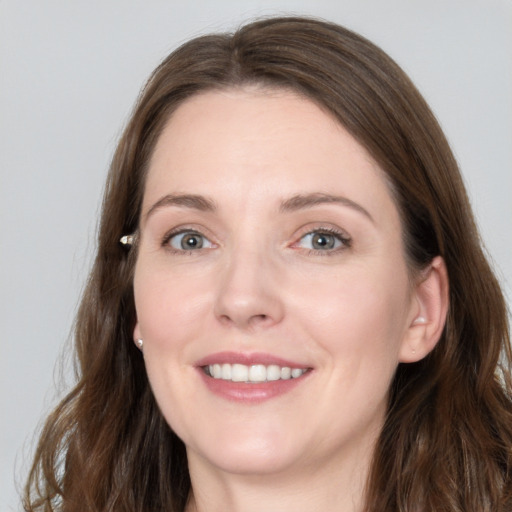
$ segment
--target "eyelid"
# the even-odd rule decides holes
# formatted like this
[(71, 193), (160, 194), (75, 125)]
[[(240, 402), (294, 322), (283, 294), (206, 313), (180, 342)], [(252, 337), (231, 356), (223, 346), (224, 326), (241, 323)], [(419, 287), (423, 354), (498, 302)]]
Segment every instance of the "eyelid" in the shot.
[[(302, 249), (308, 251), (312, 254), (321, 255), (332, 255), (350, 248), (352, 244), (352, 237), (345, 231), (337, 227), (322, 225), (314, 226), (308, 225), (300, 229), (298, 234), (295, 238), (296, 241), (292, 243), (291, 247), (295, 249)], [(334, 236), (341, 242), (340, 246), (330, 249), (320, 250), (322, 249), (311, 249), (301, 248), (299, 245), (302, 240), (307, 236), (317, 233), (323, 233)]]
[[(329, 225), (321, 224), (315, 225), (310, 223), (302, 227), (298, 230), (293, 238), (293, 242), (288, 246), (294, 249), (308, 251), (312, 254), (323, 255), (336, 254), (351, 247), (352, 243), (352, 237), (343, 229)], [(192, 225), (180, 225), (174, 227), (165, 233), (161, 241), (161, 246), (172, 252), (180, 254), (184, 254), (206, 250), (218, 247), (218, 243), (214, 241), (215, 237), (207, 229), (202, 226)], [(334, 236), (342, 244), (337, 247), (329, 249), (313, 249), (301, 248), (298, 244), (307, 236), (316, 233), (323, 233)], [(210, 246), (191, 250), (175, 248), (170, 245), (170, 242), (173, 237), (187, 233), (196, 234), (209, 242)]]
[[(165, 249), (175, 253), (184, 254), (192, 252), (199, 252), (203, 250), (208, 250), (217, 246), (217, 244), (212, 240), (213, 236), (204, 233), (205, 229), (203, 228), (193, 227), (190, 225), (180, 225), (182, 226), (177, 226), (166, 232), (166, 233), (162, 238), (161, 244)], [(171, 246), (170, 242), (173, 237), (188, 233), (197, 235), (208, 241), (212, 245), (209, 247), (203, 247), (195, 250), (179, 249)]]

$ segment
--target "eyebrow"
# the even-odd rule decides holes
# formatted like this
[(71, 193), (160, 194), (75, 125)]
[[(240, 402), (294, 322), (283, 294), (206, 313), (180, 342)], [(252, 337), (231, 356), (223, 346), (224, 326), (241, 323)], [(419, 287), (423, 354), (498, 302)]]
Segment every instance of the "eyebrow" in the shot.
[[(371, 222), (375, 222), (370, 213), (363, 207), (359, 204), (345, 197), (322, 193), (312, 193), (310, 194), (301, 194), (295, 195), (281, 203), (280, 212), (284, 213), (307, 209), (313, 207), (326, 204), (340, 204), (353, 209), (367, 217)], [(194, 209), (205, 212), (215, 212), (217, 209), (216, 203), (211, 199), (201, 195), (189, 194), (169, 194), (164, 196), (151, 206), (145, 216), (146, 221), (156, 210), (166, 207), (174, 206)]]
[(217, 208), (214, 201), (204, 196), (191, 194), (168, 194), (159, 199), (156, 203), (154, 203), (145, 215), (146, 220), (157, 210), (165, 207), (174, 206), (188, 208), (206, 212), (214, 212)]
[(361, 205), (345, 197), (335, 195), (320, 193), (313, 193), (311, 194), (301, 194), (293, 196), (282, 203), (280, 209), (281, 212), (291, 212), (305, 209), (320, 205), (335, 203), (343, 205), (353, 209), (367, 217), (373, 224), (375, 221), (369, 212)]

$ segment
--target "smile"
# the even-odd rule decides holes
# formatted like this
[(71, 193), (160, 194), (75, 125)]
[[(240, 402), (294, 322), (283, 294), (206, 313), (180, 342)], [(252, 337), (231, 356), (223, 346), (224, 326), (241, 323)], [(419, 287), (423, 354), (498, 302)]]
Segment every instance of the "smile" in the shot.
[(233, 382), (252, 383), (259, 383), (295, 379), (300, 377), (307, 372), (308, 368), (293, 368), (286, 366), (281, 366), (273, 364), (269, 365), (257, 364), (253, 365), (235, 364), (224, 363), (222, 364), (212, 364), (202, 367), (205, 374), (214, 379)]

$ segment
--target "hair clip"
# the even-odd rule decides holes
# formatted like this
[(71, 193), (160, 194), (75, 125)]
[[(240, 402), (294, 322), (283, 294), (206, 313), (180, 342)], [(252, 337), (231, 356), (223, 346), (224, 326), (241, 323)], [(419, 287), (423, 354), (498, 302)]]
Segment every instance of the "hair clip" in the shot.
[(120, 243), (125, 246), (131, 246), (133, 245), (134, 235), (125, 235), (120, 238)]

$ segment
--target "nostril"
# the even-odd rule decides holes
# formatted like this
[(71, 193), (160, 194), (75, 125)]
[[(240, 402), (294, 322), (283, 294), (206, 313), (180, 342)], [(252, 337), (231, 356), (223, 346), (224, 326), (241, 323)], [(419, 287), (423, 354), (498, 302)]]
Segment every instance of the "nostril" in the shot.
[(256, 314), (258, 315), (254, 315), (249, 319), (249, 323), (256, 324), (261, 323), (265, 323), (270, 318), (268, 315), (264, 314)]

